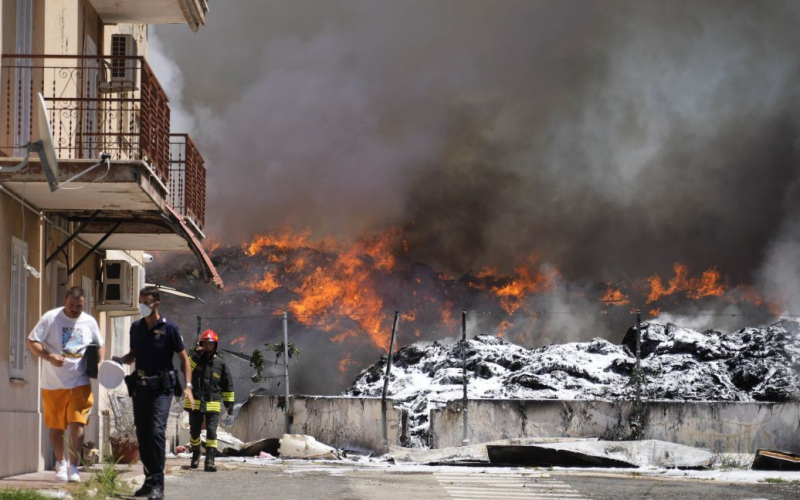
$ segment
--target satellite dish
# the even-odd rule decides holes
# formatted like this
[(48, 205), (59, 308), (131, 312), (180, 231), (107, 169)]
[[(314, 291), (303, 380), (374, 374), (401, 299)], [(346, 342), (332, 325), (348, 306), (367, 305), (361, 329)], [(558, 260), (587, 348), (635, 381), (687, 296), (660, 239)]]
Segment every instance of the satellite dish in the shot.
[(36, 152), (39, 154), (40, 158), (51, 192), (58, 190), (58, 163), (54, 146), (54, 142), (50, 123), (45, 102), (42, 94), (38, 92), (38, 98), (36, 102), (40, 140), (41, 144)]
[(43, 94), (39, 93), (36, 102), (40, 140), (33, 142), (29, 142), (27, 146), (28, 152), (24, 160), (19, 164), (13, 167), (0, 167), (0, 172), (9, 173), (21, 170), (29, 163), (30, 156), (33, 152), (38, 153), (51, 193), (100, 166), (105, 164), (110, 170), (110, 156), (106, 153), (100, 153), (100, 162), (75, 175), (62, 183), (58, 182), (59, 177), (58, 162), (55, 150), (51, 127)]

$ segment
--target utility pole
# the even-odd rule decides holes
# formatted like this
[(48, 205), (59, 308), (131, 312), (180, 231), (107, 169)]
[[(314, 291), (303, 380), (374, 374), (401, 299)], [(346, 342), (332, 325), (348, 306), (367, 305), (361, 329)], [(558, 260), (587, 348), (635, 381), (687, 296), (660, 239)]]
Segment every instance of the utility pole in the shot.
[(399, 320), (399, 312), (395, 311), (388, 355), (381, 402), (382, 420), (382, 434), (384, 447), (388, 445), (387, 407), (386, 401), (388, 389), (390, 372), (393, 362), (393, 353), (397, 328)]
[(468, 436), (468, 424), (467, 407), (468, 403), (467, 388), (467, 379), (466, 356), (467, 347), (466, 328), (466, 310), (461, 310), (462, 336), (462, 370), (463, 392), (462, 404), (463, 418), (463, 428), (462, 445), (465, 446), (469, 443)]
[(637, 411), (641, 410), (642, 377), (641, 368), (641, 311), (637, 309), (636, 312), (636, 383), (635, 394)]
[(289, 397), (290, 391), (289, 382), (288, 332), (288, 314), (285, 310), (283, 313), (283, 330), (284, 352), (284, 380), (285, 390), (284, 413), (285, 420), (284, 431), (285, 435), (290, 433)]
[(201, 324), (202, 322), (201, 317), (199, 314), (197, 317), (197, 327), (196, 344), (198, 343), (200, 338), (201, 332), (201, 328), (202, 328)]

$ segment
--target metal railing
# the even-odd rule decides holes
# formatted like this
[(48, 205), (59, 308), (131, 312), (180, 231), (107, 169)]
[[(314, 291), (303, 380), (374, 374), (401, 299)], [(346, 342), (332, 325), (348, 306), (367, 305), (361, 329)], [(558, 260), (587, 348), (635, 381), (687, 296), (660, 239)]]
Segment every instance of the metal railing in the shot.
[(204, 227), (205, 209), (205, 162), (190, 137), (186, 134), (170, 134), (170, 150), (169, 203), (177, 213), (190, 219), (200, 228)]
[(41, 92), (45, 100), (58, 159), (95, 159), (103, 152), (110, 154), (113, 160), (146, 160), (165, 184), (169, 181), (170, 113), (167, 97), (156, 77), (143, 57), (80, 56), (70, 55), (6, 55), (2, 56), (0, 71), (0, 118), (0, 155), (23, 156), (28, 142), (39, 138), (35, 104), (36, 94)]

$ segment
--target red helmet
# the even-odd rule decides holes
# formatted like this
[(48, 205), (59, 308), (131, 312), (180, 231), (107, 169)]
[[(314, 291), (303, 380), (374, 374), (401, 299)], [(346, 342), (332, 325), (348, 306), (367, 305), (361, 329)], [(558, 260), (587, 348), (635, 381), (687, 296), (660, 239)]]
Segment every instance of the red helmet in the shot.
[(208, 329), (208, 330), (204, 331), (201, 336), (200, 338), (200, 342), (207, 341), (211, 341), (217, 343), (219, 342), (219, 338), (217, 334), (217, 333), (212, 330)]

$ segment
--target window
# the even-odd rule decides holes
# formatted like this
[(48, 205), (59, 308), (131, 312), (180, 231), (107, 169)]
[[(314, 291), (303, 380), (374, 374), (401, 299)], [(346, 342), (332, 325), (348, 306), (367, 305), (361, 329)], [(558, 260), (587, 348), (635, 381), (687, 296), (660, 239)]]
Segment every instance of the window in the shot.
[(27, 272), (24, 264), (27, 258), (27, 243), (15, 237), (12, 237), (12, 255), (11, 278), (10, 311), (10, 377), (14, 379), (24, 379), (24, 368), (27, 360), (26, 335)]

